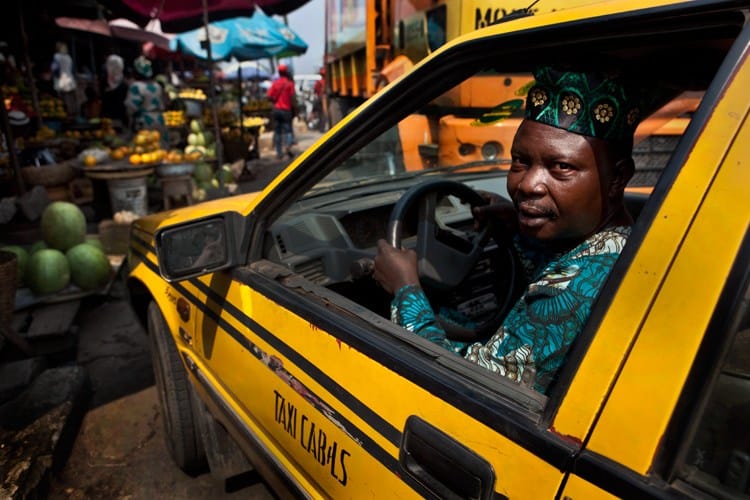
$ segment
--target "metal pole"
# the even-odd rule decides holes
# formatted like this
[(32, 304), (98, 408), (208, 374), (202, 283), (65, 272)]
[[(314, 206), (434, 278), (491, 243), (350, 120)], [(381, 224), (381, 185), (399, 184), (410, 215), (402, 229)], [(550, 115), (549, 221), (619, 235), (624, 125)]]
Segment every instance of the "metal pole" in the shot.
[[(206, 36), (206, 45), (207, 57), (209, 68), (209, 95), (211, 102), (212, 113), (214, 124), (214, 130), (217, 164), (218, 170), (221, 171), (223, 164), (223, 147), (221, 142), (220, 127), (216, 102), (215, 82), (210, 35), (209, 28), (209, 24), (207, 0), (202, 0), (204, 25)], [(219, 189), (223, 190), (224, 186), (223, 174), (219, 171)]]
[(42, 125), (42, 119), (36, 85), (31, 67), (31, 62), (29, 54), (28, 41), (28, 37), (25, 28), (25, 21), (23, 11), (23, 7), (19, 0), (18, 5), (20, 32), (22, 41), (24, 57), (24, 64), (26, 68), (26, 77), (28, 81), (31, 94), (33, 112), (36, 116), (35, 120), (37, 128)]
[(0, 84), (0, 125), (2, 125), (3, 132), (5, 135), (9, 161), (13, 171), (19, 196), (26, 192), (25, 184), (22, 177), (19, 163), (15, 148), (15, 143), (8, 117), (7, 111), (4, 104), (5, 100), (5, 95)]
[(242, 100), (242, 86), (241, 71), (242, 67), (240, 61), (238, 61), (237, 79), (238, 101), (239, 105), (239, 109), (240, 129), (241, 137), (244, 136), (244, 116)]

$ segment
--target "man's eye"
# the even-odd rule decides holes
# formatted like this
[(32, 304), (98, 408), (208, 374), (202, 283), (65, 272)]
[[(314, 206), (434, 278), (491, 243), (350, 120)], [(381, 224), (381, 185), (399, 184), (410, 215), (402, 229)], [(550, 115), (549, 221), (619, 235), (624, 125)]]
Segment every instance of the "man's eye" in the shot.
[(557, 162), (555, 166), (556, 169), (565, 171), (572, 170), (574, 169), (573, 165), (563, 162)]
[(515, 156), (511, 156), (511, 168), (514, 169), (521, 169), (525, 167), (525, 164), (520, 157)]

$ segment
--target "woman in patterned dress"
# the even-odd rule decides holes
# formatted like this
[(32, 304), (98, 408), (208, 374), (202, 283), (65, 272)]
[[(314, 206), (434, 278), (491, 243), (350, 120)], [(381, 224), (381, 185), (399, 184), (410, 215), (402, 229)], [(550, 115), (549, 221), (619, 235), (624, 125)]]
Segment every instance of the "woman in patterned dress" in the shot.
[(151, 61), (140, 55), (134, 62), (134, 72), (136, 78), (129, 87), (125, 101), (125, 105), (133, 131), (144, 129), (154, 129), (165, 133), (165, 124), (162, 113), (165, 108), (163, 92), (161, 85), (153, 79), (153, 72)]

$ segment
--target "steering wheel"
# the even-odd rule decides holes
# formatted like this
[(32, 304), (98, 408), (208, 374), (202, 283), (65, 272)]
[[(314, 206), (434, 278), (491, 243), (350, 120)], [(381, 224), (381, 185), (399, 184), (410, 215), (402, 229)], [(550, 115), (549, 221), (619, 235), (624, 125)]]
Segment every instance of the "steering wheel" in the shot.
[(451, 195), (473, 207), (484, 205), (488, 202), (478, 193), (463, 183), (445, 180), (430, 180), (414, 186), (407, 190), (393, 208), (388, 225), (386, 238), (387, 242), (397, 248), (401, 247), (406, 215), (416, 203), (419, 207), (416, 250), (418, 261), (418, 271), (421, 283), (428, 293), (444, 294), (457, 288), (473, 272), (491, 235), (498, 246), (498, 258), (491, 259), (494, 275), (501, 274), (501, 267), (506, 285), (503, 290), (494, 289), (498, 307), (490, 316), (473, 327), (459, 325), (438, 315), (439, 320), (449, 339), (464, 341), (471, 341), (495, 332), (509, 308), (514, 302), (520, 281), (518, 277), (519, 266), (516, 255), (508, 241), (502, 241), (498, 234), (490, 230), (490, 225), (484, 221), (476, 231), (466, 232), (449, 228), (436, 220), (436, 209), (441, 198)]

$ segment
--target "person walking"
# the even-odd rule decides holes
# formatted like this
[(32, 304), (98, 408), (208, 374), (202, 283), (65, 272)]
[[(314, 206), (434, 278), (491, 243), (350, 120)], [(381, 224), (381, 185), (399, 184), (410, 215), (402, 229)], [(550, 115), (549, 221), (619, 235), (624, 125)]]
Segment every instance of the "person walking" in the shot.
[(292, 148), (293, 139), (292, 130), (292, 121), (294, 116), (295, 98), (295, 86), (288, 68), (285, 64), (280, 64), (278, 70), (280, 77), (272, 84), (266, 95), (273, 104), (272, 115), (274, 126), (274, 135), (273, 139), (276, 152), (277, 159), (283, 159), (285, 152), (291, 159), (294, 155)]
[(316, 127), (318, 131), (322, 133), (326, 131), (328, 127), (328, 122), (326, 84), (326, 72), (325, 68), (320, 68), (319, 73), (321, 78), (315, 82), (313, 90), (313, 111), (317, 116), (317, 120)]

